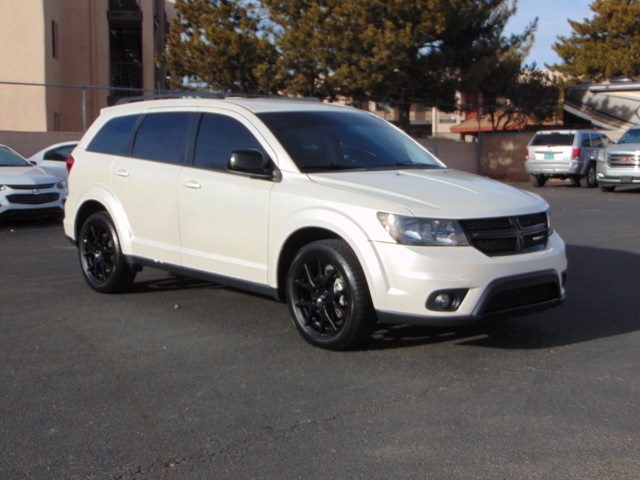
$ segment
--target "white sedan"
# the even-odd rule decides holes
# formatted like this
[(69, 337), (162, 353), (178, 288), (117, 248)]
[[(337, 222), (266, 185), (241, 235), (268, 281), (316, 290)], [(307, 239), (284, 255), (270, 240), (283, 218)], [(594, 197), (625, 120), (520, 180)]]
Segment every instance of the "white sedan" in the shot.
[(47, 173), (39, 167), (33, 165), (17, 153), (8, 147), (0, 144), (0, 217), (62, 217), (64, 204), (68, 192), (66, 181)]
[(48, 173), (57, 177), (63, 180), (66, 180), (68, 174), (66, 164), (66, 159), (78, 143), (76, 140), (71, 142), (64, 142), (55, 144), (41, 150), (28, 158), (29, 162), (40, 167)]

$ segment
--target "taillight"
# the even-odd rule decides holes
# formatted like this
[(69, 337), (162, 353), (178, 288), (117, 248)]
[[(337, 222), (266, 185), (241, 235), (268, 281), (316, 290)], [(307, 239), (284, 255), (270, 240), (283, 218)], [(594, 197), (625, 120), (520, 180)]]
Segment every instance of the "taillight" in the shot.
[(70, 155), (66, 157), (66, 165), (67, 171), (69, 174), (74, 164), (75, 160), (72, 155)]
[(577, 159), (579, 158), (581, 153), (581, 149), (579, 148), (573, 148), (572, 151), (572, 159)]

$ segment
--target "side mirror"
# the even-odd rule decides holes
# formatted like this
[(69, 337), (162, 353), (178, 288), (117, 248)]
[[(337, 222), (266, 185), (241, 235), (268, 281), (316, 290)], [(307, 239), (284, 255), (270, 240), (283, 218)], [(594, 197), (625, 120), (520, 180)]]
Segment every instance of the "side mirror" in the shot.
[(256, 150), (238, 150), (232, 152), (228, 164), (228, 168), (230, 171), (248, 175), (253, 178), (279, 180), (278, 172), (271, 160), (260, 152)]

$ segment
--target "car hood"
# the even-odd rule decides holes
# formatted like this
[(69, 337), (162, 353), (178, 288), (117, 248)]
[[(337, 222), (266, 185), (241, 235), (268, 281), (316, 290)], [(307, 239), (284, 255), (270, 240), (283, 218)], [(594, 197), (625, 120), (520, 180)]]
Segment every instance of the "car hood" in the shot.
[(57, 177), (47, 174), (45, 171), (38, 167), (32, 166), (18, 167), (0, 167), (0, 185), (33, 185), (54, 184), (60, 181)]
[(640, 143), (624, 143), (620, 144), (614, 144), (606, 147), (606, 151), (609, 152), (623, 151), (624, 152), (633, 152), (640, 151)]
[[(504, 216), (527, 213), (536, 213), (547, 209), (548, 205), (542, 198), (535, 194), (523, 191), (499, 182), (476, 175), (449, 169), (430, 170), (426, 169), (405, 169), (407, 170), (326, 173), (309, 175), (312, 180), (323, 185), (371, 197), (370, 205), (374, 208), (407, 208), (414, 216), (459, 219)], [(383, 205), (385, 201), (396, 205)], [(375, 199), (381, 202), (375, 204)], [(397, 211), (391, 213), (401, 213)]]

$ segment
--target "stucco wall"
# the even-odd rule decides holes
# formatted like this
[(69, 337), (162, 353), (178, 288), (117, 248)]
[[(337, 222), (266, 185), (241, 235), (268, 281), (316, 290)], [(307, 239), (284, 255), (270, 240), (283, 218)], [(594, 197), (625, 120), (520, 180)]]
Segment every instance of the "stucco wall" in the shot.
[(79, 140), (83, 134), (79, 132), (27, 132), (5, 131), (0, 131), (0, 144), (6, 145), (19, 153), (23, 156), (27, 158), (42, 149), (50, 145), (61, 142)]
[(524, 133), (506, 133), (484, 134), (480, 136), (480, 173), (485, 176), (506, 181), (525, 181), (529, 178), (524, 169), (525, 153), (525, 148), (532, 136), (534, 132), (528, 132)]

